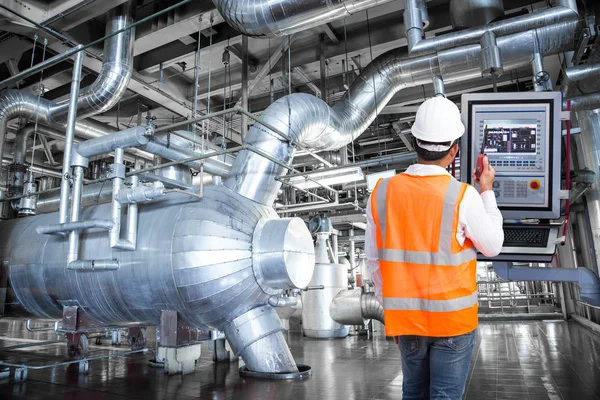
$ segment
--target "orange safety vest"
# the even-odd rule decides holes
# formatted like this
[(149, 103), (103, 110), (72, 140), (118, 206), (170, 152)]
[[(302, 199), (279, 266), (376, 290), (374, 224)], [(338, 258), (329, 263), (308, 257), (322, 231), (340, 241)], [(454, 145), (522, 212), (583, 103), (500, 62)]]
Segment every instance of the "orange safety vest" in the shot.
[(383, 286), (382, 290), (386, 336), (412, 335), (440, 337), (458, 336), (473, 331), (478, 326), (478, 296), (476, 280), (476, 250), (468, 238), (461, 247), (456, 238), (459, 208), (467, 186), (447, 175), (425, 176), (414, 176), (407, 174), (401, 174), (379, 181), (373, 192), (371, 201), (372, 213), (375, 224)]

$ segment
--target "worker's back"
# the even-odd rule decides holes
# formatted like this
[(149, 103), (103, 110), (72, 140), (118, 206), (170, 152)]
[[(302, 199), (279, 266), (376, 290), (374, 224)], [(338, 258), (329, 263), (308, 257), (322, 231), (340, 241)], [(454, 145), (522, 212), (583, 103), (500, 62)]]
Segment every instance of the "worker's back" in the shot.
[(382, 289), (386, 326), (386, 334), (390, 336), (411, 335), (444, 337), (461, 335), (473, 331), (477, 326), (476, 251), (468, 238), (461, 246), (457, 238), (459, 206), (467, 187), (448, 175), (417, 176), (402, 174), (380, 182), (374, 190), (371, 204), (377, 231), (377, 243), (382, 277), (384, 284)]

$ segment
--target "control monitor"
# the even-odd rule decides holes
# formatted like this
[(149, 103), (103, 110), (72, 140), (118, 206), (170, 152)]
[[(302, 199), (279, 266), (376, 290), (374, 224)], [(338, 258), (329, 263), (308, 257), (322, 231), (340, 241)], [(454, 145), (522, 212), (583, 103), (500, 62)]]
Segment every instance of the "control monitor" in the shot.
[(555, 219), (560, 217), (560, 195), (561, 173), (560, 167), (561, 131), (560, 113), (562, 105), (562, 98), (560, 92), (529, 92), (527, 93), (501, 93), (467, 94), (462, 96), (462, 116), (466, 129), (461, 146), (461, 176), (465, 182), (474, 184), (471, 172), (481, 151), (488, 156), (489, 161), (496, 171), (496, 178), (492, 186), (504, 219)]

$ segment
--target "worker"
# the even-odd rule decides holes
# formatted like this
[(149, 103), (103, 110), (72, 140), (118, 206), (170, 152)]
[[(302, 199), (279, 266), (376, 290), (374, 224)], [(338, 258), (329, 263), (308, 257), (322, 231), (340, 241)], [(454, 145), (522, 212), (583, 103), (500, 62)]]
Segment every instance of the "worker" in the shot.
[(457, 400), (462, 398), (476, 339), (478, 296), (476, 280), (476, 249), (488, 257), (496, 256), (500, 251), (504, 240), (503, 221), (492, 189), (495, 173), (486, 156), (483, 161), (483, 171), (478, 179), (473, 175), (479, 185), (479, 192), (472, 186), (459, 182), (447, 172), (447, 168), (455, 159), (459, 150), (458, 141), (465, 131), (457, 105), (443, 97), (435, 97), (426, 101), (419, 107), (412, 130), (417, 162), (402, 173), (378, 182), (369, 199), (365, 248), (368, 264), (377, 299), (383, 304), (386, 335), (395, 337), (400, 349), (402, 363), (404, 400), (448, 399)]

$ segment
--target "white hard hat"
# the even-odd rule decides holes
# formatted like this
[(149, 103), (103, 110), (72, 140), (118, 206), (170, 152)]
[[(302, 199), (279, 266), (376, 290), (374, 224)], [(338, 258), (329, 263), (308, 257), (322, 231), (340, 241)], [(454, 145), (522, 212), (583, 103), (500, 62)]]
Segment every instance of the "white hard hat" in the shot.
[(465, 130), (458, 107), (452, 101), (440, 96), (427, 99), (419, 108), (416, 114), (415, 121), (411, 129), (413, 136), (417, 139), (428, 142), (436, 143), (451, 142), (459, 138), (464, 134)]

